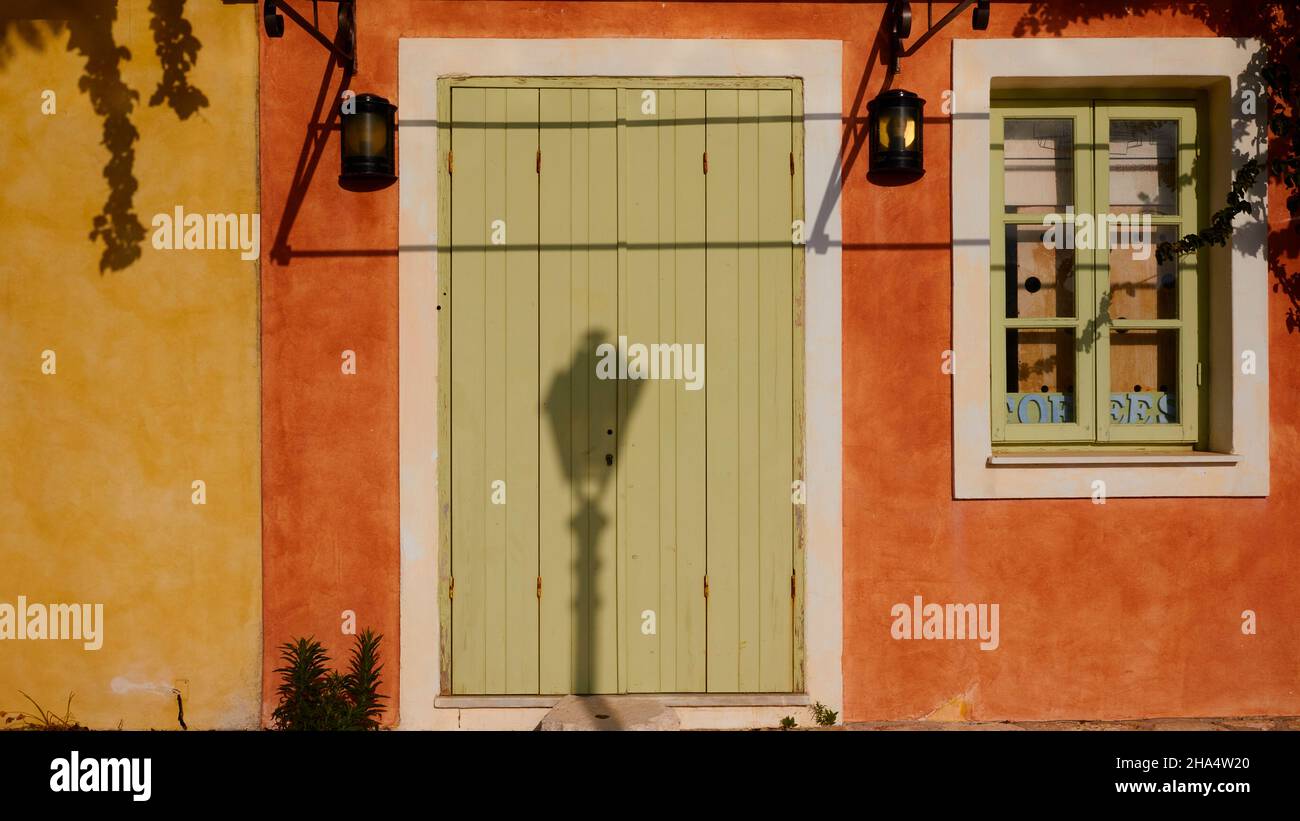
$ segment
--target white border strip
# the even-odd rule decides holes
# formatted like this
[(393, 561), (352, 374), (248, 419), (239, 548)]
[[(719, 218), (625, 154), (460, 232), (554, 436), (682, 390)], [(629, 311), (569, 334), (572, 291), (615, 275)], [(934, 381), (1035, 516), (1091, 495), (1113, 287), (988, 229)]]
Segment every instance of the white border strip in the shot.
[[(438, 220), (437, 78), (444, 76), (792, 76), (804, 79), (805, 135), (805, 216), (811, 227), (806, 264), (805, 376), (807, 513), (805, 599), (805, 682), (808, 695), (842, 713), (842, 494), (840, 141), (842, 100), (841, 41), (835, 40), (470, 39), (402, 38), (399, 43), (400, 193), (399, 257), (401, 610), (399, 722), (403, 729), (461, 727), (459, 710), (435, 708), (439, 690), (437, 419), (436, 237)], [(753, 722), (753, 709), (737, 709), (731, 716), (737, 727)], [(519, 727), (535, 721), (534, 710), (517, 715)]]

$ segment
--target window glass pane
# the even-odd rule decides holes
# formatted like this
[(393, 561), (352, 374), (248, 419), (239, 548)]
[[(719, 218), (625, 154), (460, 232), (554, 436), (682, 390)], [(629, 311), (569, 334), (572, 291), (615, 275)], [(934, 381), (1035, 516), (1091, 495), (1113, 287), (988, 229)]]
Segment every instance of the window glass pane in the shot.
[(1007, 317), (1073, 317), (1075, 313), (1075, 257), (1073, 249), (1054, 247), (1065, 244), (1049, 234), (1063, 235), (1069, 228), (1052, 231), (1041, 225), (1009, 225), (1005, 227)]
[(1073, 204), (1074, 152), (1073, 119), (1008, 119), (1004, 121), (1004, 171), (1005, 213), (1060, 213)]
[(1110, 124), (1109, 149), (1109, 171), (1110, 211), (1118, 213), (1177, 214), (1177, 159), (1178, 123), (1174, 120), (1112, 120)]
[(1006, 407), (1009, 424), (1071, 423), (1076, 421), (1075, 394), (1075, 370), (1076, 357), (1074, 329), (1007, 329), (1006, 334), (1007, 374)]
[(1134, 226), (1113, 226), (1110, 231), (1109, 272), (1109, 315), (1116, 319), (1177, 319), (1179, 315), (1178, 306), (1178, 263), (1174, 259), (1161, 264), (1156, 263), (1155, 246), (1162, 242), (1177, 240), (1179, 231), (1173, 226), (1150, 227)]
[(1177, 423), (1179, 419), (1178, 396), (1178, 330), (1136, 330), (1112, 330), (1110, 337), (1110, 415), (1112, 423), (1127, 424), (1146, 424)]

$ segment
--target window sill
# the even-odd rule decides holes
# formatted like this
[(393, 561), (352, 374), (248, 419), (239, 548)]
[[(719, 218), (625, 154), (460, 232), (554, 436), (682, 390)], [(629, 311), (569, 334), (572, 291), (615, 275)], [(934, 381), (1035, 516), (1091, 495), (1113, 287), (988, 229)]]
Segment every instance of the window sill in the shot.
[(1092, 466), (1097, 467), (1169, 466), (1236, 465), (1242, 458), (1236, 454), (1208, 452), (1152, 453), (1119, 452), (1113, 453), (1048, 453), (993, 454), (986, 459), (989, 466), (1036, 467)]

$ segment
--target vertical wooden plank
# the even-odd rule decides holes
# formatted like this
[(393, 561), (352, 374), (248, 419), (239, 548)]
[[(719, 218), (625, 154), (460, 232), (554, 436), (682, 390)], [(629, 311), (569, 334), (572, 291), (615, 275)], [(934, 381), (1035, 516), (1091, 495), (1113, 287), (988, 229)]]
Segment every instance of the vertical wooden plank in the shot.
[(705, 179), (700, 160), (705, 149), (705, 92), (701, 90), (679, 90), (674, 93), (674, 227), (676, 244), (674, 251), (676, 342), (704, 345), (703, 385), (698, 391), (677, 390), (676, 395), (675, 512), (676, 565), (675, 569), (677, 661), (675, 691), (700, 692), (706, 688), (706, 604), (701, 583), (706, 569), (706, 405), (711, 383), (711, 350), (706, 346)]
[[(656, 689), (661, 692), (679, 692), (677, 677), (678, 642), (676, 568), (678, 557), (676, 539), (676, 470), (677, 403), (682, 391), (682, 383), (674, 380), (680, 374), (672, 374), (673, 379), (662, 379), (658, 385), (659, 417), (657, 496), (657, 571), (656, 635), (658, 656)], [(656, 124), (654, 128), (657, 150), (657, 286), (658, 304), (657, 341), (672, 345), (681, 345), (676, 326), (676, 275), (674, 250), (676, 242), (675, 141), (672, 123), (675, 117), (675, 90), (657, 89)]]
[(736, 692), (740, 690), (739, 667), (740, 622), (739, 553), (739, 391), (740, 387), (739, 260), (737, 248), (740, 237), (738, 91), (719, 89), (706, 92), (706, 148), (709, 159), (706, 180), (706, 264), (708, 272), (706, 288), (708, 378), (707, 421), (707, 560), (709, 587), (707, 653), (707, 689), (711, 692)]
[[(572, 450), (570, 455), (576, 476), (574, 511), (570, 524), (574, 539), (571, 568), (574, 590), (572, 641), (576, 650), (570, 665), (572, 672), (571, 692), (596, 692), (592, 664), (592, 573), (599, 534), (590, 511), (596, 506), (598, 486), (607, 469), (603, 462), (603, 431), (596, 430), (603, 421), (593, 415), (593, 400), (600, 395), (595, 386), (595, 356), (598, 345), (616, 329), (595, 327), (592, 317), (591, 279), (593, 275), (590, 221), (592, 158), (591, 149), (591, 91), (571, 90), (570, 156), (571, 224), (572, 235), (570, 309), (573, 318), (570, 341), (573, 352), (573, 376), (570, 388)], [(596, 277), (607, 274), (597, 270)], [(604, 169), (596, 168), (598, 176)]]
[[(790, 320), (792, 324), (792, 404), (793, 434), (792, 481), (804, 481), (805, 404), (804, 365), (804, 292), (804, 269), (806, 245), (793, 248), (793, 270), (791, 274), (792, 308)], [(792, 692), (804, 692), (804, 626), (803, 609), (806, 572), (805, 560), (806, 504), (792, 505), (793, 520), (793, 565), (796, 576), (792, 631), (793, 675)], [(792, 123), (791, 128), (794, 164), (791, 196), (792, 220), (806, 221), (804, 206), (803, 94), (801, 81), (796, 81), (797, 85), (791, 94)]]
[(738, 92), (737, 156), (738, 172), (738, 339), (737, 343), (738, 383), (737, 429), (738, 445), (738, 554), (739, 640), (738, 653), (740, 690), (750, 692), (758, 689), (760, 662), (760, 571), (759, 528), (760, 453), (764, 443), (760, 440), (759, 351), (759, 201), (758, 90), (745, 89)]
[(503, 227), (508, 232), (506, 221), (506, 131), (501, 125), (507, 119), (505, 89), (485, 89), (485, 115), (488, 125), (484, 131), (486, 164), (484, 168), (487, 247), (485, 253), (485, 313), (483, 343), (485, 353), (484, 440), (486, 483), (480, 490), (485, 502), (484, 557), (485, 591), (486, 694), (506, 694), (507, 575), (506, 570), (506, 507), (491, 500), (493, 491), (500, 492), (498, 483), (507, 480), (504, 430), (506, 426), (506, 352), (508, 329), (505, 313), (506, 280), (505, 247), (500, 244)]
[[(589, 449), (594, 478), (588, 485), (594, 502), (587, 509), (585, 537), (590, 545), (587, 570), (590, 580), (590, 644), (591, 692), (605, 693), (619, 691), (619, 665), (617, 500), (616, 465), (606, 465), (605, 456), (615, 456), (619, 418), (617, 380), (592, 379), (590, 383)], [(619, 201), (618, 93), (613, 89), (591, 89), (588, 99), (588, 196), (589, 292), (588, 325), (591, 338), (616, 344), (618, 332)]]
[(514, 88), (505, 90), (505, 214), (506, 234), (503, 305), (503, 423), (497, 437), (503, 441), (507, 490), (504, 555), (505, 563), (505, 693), (537, 694), (539, 641), (537, 580), (539, 575), (538, 528), (539, 411), (538, 288), (538, 89)]
[(605, 443), (592, 428), (600, 422), (591, 419), (591, 401), (595, 379), (595, 354), (603, 332), (591, 326), (590, 270), (590, 90), (577, 88), (569, 92), (569, 135), (568, 156), (569, 180), (560, 182), (569, 186), (569, 220), (572, 248), (569, 257), (569, 313), (572, 317), (568, 343), (572, 353), (572, 378), (569, 384), (569, 407), (572, 411), (568, 424), (575, 496), (569, 526), (573, 539), (569, 562), (572, 591), (571, 647), (569, 692), (591, 692), (591, 579), (590, 575), (595, 535), (588, 511), (605, 464), (598, 449)]
[(451, 414), (452, 288), (452, 182), (447, 158), (452, 156), (452, 95), (450, 83), (444, 79), (438, 83), (438, 108), (439, 184), (436, 275), (438, 300), (435, 312), (438, 336), (437, 399), (438, 436), (437, 444), (439, 632), (438, 637), (439, 695), (450, 695), (452, 691), (452, 610), (450, 587), (452, 576), (451, 502), (452, 480)]
[[(585, 444), (586, 430), (572, 424), (579, 411), (577, 386), (586, 370), (581, 350), (575, 349), (574, 316), (585, 316), (585, 294), (580, 305), (575, 293), (579, 272), (576, 264), (586, 256), (582, 249), (573, 247), (573, 219), (587, 190), (579, 185), (574, 160), (573, 98), (585, 91), (547, 88), (540, 90), (540, 148), (544, 161), (539, 180), (539, 366), (542, 414), (539, 447), (539, 562), (545, 590), (540, 605), (540, 691), (544, 693), (577, 693), (580, 680), (585, 680), (574, 665), (585, 656), (585, 637), (579, 627), (584, 621), (585, 603), (577, 565), (577, 539), (573, 526), (575, 488), (581, 466), (578, 461), (581, 448), (573, 438), (579, 431)], [(578, 156), (580, 170), (585, 171), (585, 160)]]
[(627, 174), (628, 150), (625, 118), (627, 109), (624, 88), (619, 88), (616, 95), (617, 116), (618, 188), (616, 200), (618, 215), (617, 227), (619, 242), (617, 254), (617, 338), (620, 367), (616, 389), (617, 412), (615, 464), (616, 504), (615, 530), (616, 534), (616, 582), (617, 692), (627, 692), (627, 652), (625, 616), (627, 594), (627, 524), (629, 520), (627, 494), (629, 425), (625, 374), (620, 365), (626, 353), (625, 337), (628, 332), (626, 310), (627, 286)]
[(452, 146), (459, 168), (452, 180), (453, 289), (458, 298), (456, 315), (452, 323), (452, 397), (451, 456), (455, 469), (452, 480), (452, 495), (456, 512), (452, 520), (453, 576), (458, 586), (453, 603), (453, 693), (483, 693), (486, 686), (486, 642), (485, 509), (488, 500), (484, 445), (486, 439), (484, 330), (486, 313), (486, 255), (482, 249), (488, 237), (484, 181), (486, 161), (485, 133), (481, 126), (486, 117), (486, 92), (480, 89), (454, 89), (453, 94), (453, 116), (459, 124), (453, 127)]
[(629, 354), (629, 378), (621, 380), (622, 426), (622, 458), (618, 473), (620, 488), (619, 519), (623, 617), (622, 627), (626, 664), (625, 688), (630, 692), (655, 692), (658, 688), (658, 636), (640, 632), (641, 612), (659, 612), (659, 451), (661, 382), (637, 377), (631, 357), (633, 346), (648, 346), (659, 341), (658, 190), (659, 170), (657, 114), (642, 113), (642, 89), (630, 88), (622, 90), (626, 125), (624, 139), (624, 214), (623, 233), (628, 247), (620, 280), (620, 337), (626, 336)]
[(792, 342), (792, 284), (793, 254), (790, 240), (792, 176), (788, 164), (792, 152), (789, 90), (762, 90), (758, 92), (758, 239), (758, 399), (759, 497), (758, 501), (759, 597), (758, 625), (760, 668), (756, 689), (765, 692), (789, 691), (792, 686), (792, 511), (790, 492), (793, 449)]

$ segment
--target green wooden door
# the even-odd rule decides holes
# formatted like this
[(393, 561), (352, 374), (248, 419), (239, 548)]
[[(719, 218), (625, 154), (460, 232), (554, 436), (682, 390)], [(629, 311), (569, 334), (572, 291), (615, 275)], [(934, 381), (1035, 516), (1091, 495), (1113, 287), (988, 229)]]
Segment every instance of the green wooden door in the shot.
[[(444, 235), (451, 235), (439, 328), (450, 379), (439, 380), (450, 491), (443, 514), (451, 556), (447, 589), (452, 693), (687, 692), (780, 692), (798, 689), (796, 531), (791, 492), (799, 462), (797, 324), (801, 272), (791, 225), (801, 214), (795, 167), (799, 133), (795, 90), (767, 82), (744, 88), (675, 83), (507, 80), (450, 87)], [(665, 373), (656, 379), (599, 378), (602, 345), (622, 353), (639, 345), (665, 347)], [(695, 383), (688, 382), (681, 351), (696, 345), (704, 348)]]

